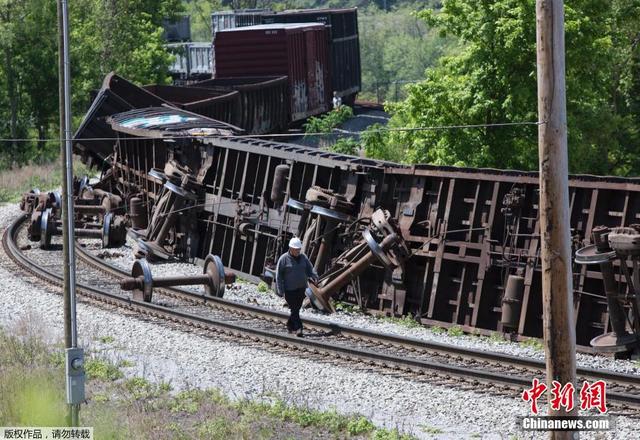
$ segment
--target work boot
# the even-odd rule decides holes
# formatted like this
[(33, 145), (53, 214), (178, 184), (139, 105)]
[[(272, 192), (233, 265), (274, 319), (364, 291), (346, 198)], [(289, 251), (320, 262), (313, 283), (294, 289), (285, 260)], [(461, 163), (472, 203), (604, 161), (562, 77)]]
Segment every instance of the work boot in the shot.
[(297, 330), (296, 335), (296, 336), (301, 337), (303, 337), (303, 329), (301, 328)]

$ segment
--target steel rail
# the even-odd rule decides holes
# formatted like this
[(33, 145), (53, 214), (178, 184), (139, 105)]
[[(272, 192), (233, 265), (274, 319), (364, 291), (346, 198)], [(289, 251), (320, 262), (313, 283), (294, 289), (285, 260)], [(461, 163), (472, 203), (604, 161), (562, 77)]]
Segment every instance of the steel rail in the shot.
[[(503, 364), (508, 364), (518, 368), (526, 368), (538, 371), (543, 375), (545, 368), (544, 361), (520, 357), (501, 353), (462, 347), (408, 337), (357, 328), (331, 322), (309, 318), (302, 318), (306, 327), (333, 334), (339, 334), (346, 337), (387, 346), (399, 347), (418, 352), (432, 352), (471, 359)], [(155, 290), (156, 292), (205, 304), (217, 308), (244, 315), (250, 315), (257, 318), (286, 323), (288, 317), (287, 313), (226, 299), (198, 293), (180, 288), (170, 287)], [(619, 385), (624, 384), (634, 386), (640, 386), (640, 376), (609, 371), (580, 367), (576, 370), (579, 377), (614, 382)], [(76, 245), (78, 256), (86, 263), (117, 278), (122, 278), (131, 276), (126, 271), (102, 260), (95, 255), (85, 250), (82, 246)]]
[[(78, 284), (78, 290), (82, 295), (98, 301), (137, 311), (149, 315), (231, 336), (265, 343), (276, 346), (282, 346), (315, 354), (323, 353), (339, 359), (355, 360), (361, 363), (380, 366), (421, 375), (446, 375), (510, 387), (527, 387), (531, 385), (531, 379), (520, 376), (508, 375), (442, 363), (396, 356), (361, 348), (349, 347), (301, 338), (271, 331), (253, 328), (175, 310), (159, 305), (135, 300), (100, 289), (82, 284)], [(62, 286), (62, 277), (43, 268), (29, 260), (17, 246), (16, 239), (20, 227), (28, 216), (24, 215), (15, 220), (6, 230), (3, 237), (3, 246), (8, 256), (20, 267), (51, 284)], [(477, 352), (435, 343), (399, 337), (347, 327), (315, 320), (305, 320), (308, 324), (336, 330), (338, 333), (349, 332), (353, 334), (374, 337), (380, 336), (390, 345), (391, 340), (416, 345), (451, 349), (450, 352), (469, 355)], [(640, 378), (630, 375), (594, 370), (586, 370), (602, 380), (615, 381), (615, 385), (630, 383), (636, 386), (640, 383)], [(608, 392), (607, 397), (610, 402), (640, 407), (640, 393), (630, 393)], [(282, 318), (285, 314), (252, 306), (244, 311), (251, 309), (265, 312), (272, 317)], [(215, 298), (191, 292), (181, 291), (201, 300), (212, 301)], [(492, 362), (503, 356), (507, 359), (520, 359), (514, 357), (493, 353)], [(225, 299), (224, 302), (234, 306), (245, 306)], [(531, 360), (521, 359), (524, 364), (530, 364)], [(487, 359), (486, 352), (482, 358)]]

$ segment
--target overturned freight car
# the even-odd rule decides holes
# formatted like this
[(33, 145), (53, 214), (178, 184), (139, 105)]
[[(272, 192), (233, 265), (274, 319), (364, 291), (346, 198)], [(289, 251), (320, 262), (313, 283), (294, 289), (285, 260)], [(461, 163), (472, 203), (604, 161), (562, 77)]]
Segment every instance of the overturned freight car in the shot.
[[(107, 186), (120, 192), (125, 201), (143, 200), (149, 215), (131, 229), (138, 242), (137, 253), (154, 259), (204, 259), (210, 252), (221, 256), (224, 265), (255, 280), (272, 276), (275, 263), (293, 234), (302, 238), (305, 251), (322, 277), (308, 294), (315, 307), (330, 311), (332, 298), (349, 301), (382, 313), (414, 316), (423, 323), (448, 327), (454, 325), (485, 334), (496, 331), (531, 337), (542, 336), (542, 314), (537, 173), (422, 165), (408, 166), (327, 152), (321, 150), (239, 136), (236, 128), (182, 110), (152, 107), (113, 115), (105, 120), (115, 137), (104, 174)], [(613, 228), (636, 223), (640, 217), (640, 179), (586, 176), (570, 176), (571, 226), (574, 250), (591, 243), (592, 232), (599, 224)], [(574, 265), (574, 297), (577, 343), (585, 347), (596, 337), (611, 331), (602, 274), (598, 267)], [(616, 274), (615, 281), (627, 299), (617, 296), (630, 333), (638, 332), (637, 296), (627, 278)], [(85, 153), (94, 146), (78, 132), (75, 149)]]

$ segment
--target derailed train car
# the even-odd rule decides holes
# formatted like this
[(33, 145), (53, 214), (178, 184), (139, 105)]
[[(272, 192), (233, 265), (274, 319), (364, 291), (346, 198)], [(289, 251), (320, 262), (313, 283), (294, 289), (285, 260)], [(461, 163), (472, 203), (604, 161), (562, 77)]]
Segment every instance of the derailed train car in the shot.
[[(115, 140), (100, 142), (101, 153), (110, 144), (113, 153), (105, 159), (102, 186), (120, 194), (130, 207), (131, 233), (137, 238), (137, 252), (149, 258), (199, 260), (211, 253), (221, 256), (224, 265), (254, 280), (271, 278), (276, 260), (293, 234), (302, 237), (305, 249), (321, 276), (320, 283), (307, 293), (315, 307), (331, 311), (331, 298), (349, 301), (380, 313), (414, 316), (424, 324), (448, 327), (454, 325), (483, 334), (498, 331), (526, 337), (542, 337), (542, 314), (537, 173), (424, 165), (408, 166), (242, 136), (239, 129), (193, 113), (165, 106), (131, 110), (99, 120)], [(640, 217), (640, 179), (587, 176), (570, 176), (571, 227), (574, 251), (591, 242), (593, 231), (600, 225), (614, 228), (636, 223)], [(592, 339), (611, 331), (607, 298), (599, 267), (574, 265), (574, 297), (577, 343), (587, 347)], [(638, 334), (637, 296), (625, 275), (614, 275), (622, 294), (617, 296), (630, 334)], [(76, 134), (76, 150), (85, 154), (99, 146), (83, 138), (91, 137), (81, 131)], [(94, 115), (104, 115), (99, 104), (93, 103)], [(98, 121), (89, 118), (82, 127), (89, 128)], [(628, 267), (617, 262), (617, 270)]]

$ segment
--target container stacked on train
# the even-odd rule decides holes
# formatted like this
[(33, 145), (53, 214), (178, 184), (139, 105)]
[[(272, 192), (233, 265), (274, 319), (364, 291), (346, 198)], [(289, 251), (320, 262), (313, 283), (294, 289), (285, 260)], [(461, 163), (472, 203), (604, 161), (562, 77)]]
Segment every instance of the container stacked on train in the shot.
[(202, 43), (185, 43), (173, 50), (186, 52), (177, 57), (171, 70), (177, 83), (229, 93), (236, 92), (240, 94), (239, 105), (232, 118), (224, 121), (237, 125), (252, 134), (274, 133), (286, 129), (289, 125), (330, 110), (334, 93), (346, 103), (352, 103), (361, 87), (357, 13), (357, 9), (304, 10), (275, 13), (265, 10), (223, 11), (212, 14), (213, 44), (209, 47)]
[(352, 105), (357, 94), (361, 89), (361, 70), (357, 8), (340, 9), (297, 10), (274, 13), (263, 13), (262, 18), (262, 24), (283, 23), (321, 23), (326, 26), (327, 32), (330, 61), (329, 69), (332, 89), (345, 102)]
[(329, 77), (329, 64), (328, 39), (326, 27), (319, 23), (276, 23), (223, 30), (216, 33), (214, 38), (213, 67), (215, 79), (233, 78), (263, 75), (287, 77), (287, 90), (290, 115), (290, 120), (294, 122), (328, 111), (330, 106), (332, 92)]

